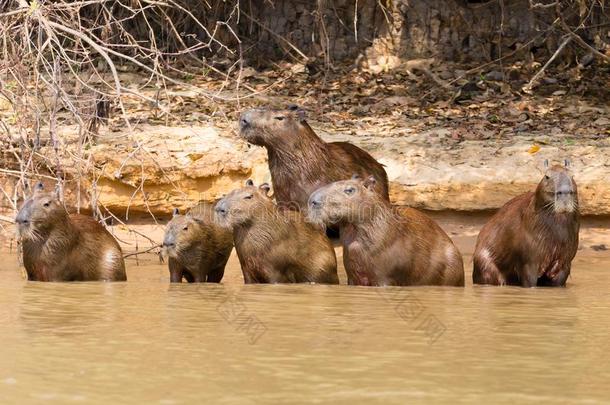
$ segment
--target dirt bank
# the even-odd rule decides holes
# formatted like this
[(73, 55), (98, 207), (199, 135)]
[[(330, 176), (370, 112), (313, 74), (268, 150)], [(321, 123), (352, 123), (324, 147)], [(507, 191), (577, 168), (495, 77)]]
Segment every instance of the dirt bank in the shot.
[[(127, 130), (124, 117), (115, 110), (106, 126), (102, 126), (93, 142), (83, 142), (75, 126), (66, 124), (56, 127), (59, 144), (56, 151), (43, 130), (41, 147), (31, 153), (37, 169), (51, 184), (58, 173), (66, 178), (65, 191), (70, 206), (78, 204), (87, 210), (94, 204), (105, 215), (109, 211), (123, 218), (128, 213), (150, 212), (157, 215), (169, 212), (175, 207), (186, 208), (201, 199), (215, 200), (250, 177), (257, 182), (269, 181), (265, 149), (248, 145), (237, 136), (235, 123), (240, 111), (255, 106), (283, 106), (296, 102), (308, 110), (308, 119), (313, 128), (327, 141), (347, 140), (365, 149), (387, 167), (393, 203), (431, 210), (478, 211), (497, 208), (514, 196), (532, 188), (539, 181), (544, 159), (560, 162), (570, 158), (579, 189), (582, 212), (586, 215), (610, 215), (610, 191), (606, 179), (610, 177), (610, 108), (607, 81), (610, 71), (574, 68), (568, 71), (552, 71), (554, 76), (529, 95), (519, 89), (534, 68), (524, 65), (505, 67), (513, 73), (510, 80), (500, 81), (496, 70), (482, 76), (466, 75), (458, 67), (445, 64), (430, 65), (430, 72), (444, 80), (453, 80), (450, 88), (444, 88), (425, 74), (416, 75), (409, 71), (408, 64), (390, 74), (374, 75), (344, 68), (325, 75), (296, 69), (299, 65), (284, 64), (277, 69), (261, 72), (244, 69), (242, 85), (261, 92), (238, 103), (212, 103), (194, 89), (233, 97), (237, 93), (223, 88), (224, 82), (207, 76), (193, 78), (190, 88), (174, 86), (167, 90), (165, 104), (170, 109), (164, 112), (145, 104), (135, 96), (124, 96), (124, 106), (133, 132)], [(127, 73), (122, 76), (125, 81), (142, 86), (141, 92), (152, 97), (157, 91), (146, 86), (146, 78)], [(7, 195), (11, 195), (18, 173), (0, 172), (0, 183)], [(24, 152), (16, 146), (3, 152), (9, 169), (20, 168), (12, 157)], [(0, 116), (12, 117), (9, 106), (0, 106)], [(2, 197), (2, 208), (7, 212), (13, 207)]]

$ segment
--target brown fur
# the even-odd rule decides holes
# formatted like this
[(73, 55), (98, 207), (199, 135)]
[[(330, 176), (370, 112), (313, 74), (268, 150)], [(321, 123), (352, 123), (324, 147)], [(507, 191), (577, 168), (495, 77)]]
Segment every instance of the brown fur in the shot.
[(171, 282), (181, 282), (183, 278), (190, 282), (220, 282), (223, 278), (225, 267), (233, 247), (233, 241), (231, 232), (221, 228), (214, 223), (214, 214), (213, 205), (203, 202), (193, 208), (185, 215), (176, 214), (167, 225), (165, 233), (163, 247), (169, 257), (168, 263)]
[(347, 142), (339, 142), (327, 143), (317, 136), (305, 120), (303, 111), (296, 108), (291, 108), (284, 110), (256, 109), (244, 112), (240, 118), (240, 134), (249, 143), (266, 147), (268, 154), (269, 166), (276, 200), (279, 205), (297, 207), (305, 212), (309, 195), (318, 188), (335, 181), (350, 178), (354, 173), (364, 177), (372, 175), (377, 179), (376, 191), (385, 199), (389, 201), (387, 175), (382, 165), (365, 151)]
[(340, 229), (344, 263), (350, 285), (378, 286), (436, 285), (455, 286), (464, 286), (464, 273), (461, 255), (451, 240), (435, 222), (421, 212), (410, 208), (399, 212), (373, 190), (375, 180), (370, 178), (365, 181), (354, 179), (332, 183), (314, 192), (309, 200), (308, 220), (321, 225), (338, 224)]
[(473, 282), (477, 284), (510, 285), (517, 285), (525, 287), (544, 286), (564, 286), (570, 273), (571, 263), (578, 249), (579, 218), (577, 190), (576, 185), (566, 169), (554, 165), (545, 175), (534, 192), (528, 192), (511, 200), (500, 209), (481, 230), (476, 243), (474, 258)]
[(16, 219), (23, 249), (23, 260), (29, 280), (38, 281), (91, 281), (95, 280), (114, 281), (126, 281), (125, 267), (121, 249), (114, 237), (97, 221), (90, 217), (78, 214), (68, 215), (55, 194), (43, 192), (40, 186), (30, 199), (25, 202), (18, 214)]
[(301, 212), (279, 209), (267, 195), (268, 188), (257, 188), (250, 184), (243, 188), (235, 190), (216, 204), (216, 220), (218, 224), (232, 230), (236, 250), (246, 283), (296, 283), (311, 282), (329, 284), (338, 284), (335, 254), (331, 243), (324, 233), (305, 222)]

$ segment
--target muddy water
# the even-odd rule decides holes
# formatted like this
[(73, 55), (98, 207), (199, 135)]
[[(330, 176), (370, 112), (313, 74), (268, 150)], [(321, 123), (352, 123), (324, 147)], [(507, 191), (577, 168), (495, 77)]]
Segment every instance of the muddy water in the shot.
[[(391, 289), (307, 285), (243, 286), (236, 260), (232, 257), (224, 285), (169, 285), (167, 270), (150, 257), (141, 259), (138, 266), (130, 259), (127, 283), (38, 283), (22, 281), (15, 255), (0, 255), (0, 403), (100, 403), (105, 402), (166, 404), (200, 402), (220, 404), (311, 402), (341, 404), (370, 403), (593, 403), (610, 401), (610, 293), (610, 254), (585, 249), (579, 252), (567, 289), (535, 289), (475, 287), (468, 282), (466, 288), (413, 288)], [(470, 256), (467, 277), (470, 281)]]

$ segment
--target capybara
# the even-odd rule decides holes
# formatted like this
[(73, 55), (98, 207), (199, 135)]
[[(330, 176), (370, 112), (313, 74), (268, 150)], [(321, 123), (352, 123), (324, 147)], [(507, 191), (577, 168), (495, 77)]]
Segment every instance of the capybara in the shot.
[(564, 286), (570, 273), (571, 262), (577, 252), (579, 240), (579, 213), (577, 187), (567, 168), (567, 162), (565, 167), (556, 165), (548, 169), (534, 192), (529, 192), (514, 198), (504, 205), (484, 226), (478, 236), (474, 256), (473, 282), (477, 284), (514, 285), (526, 287), (545, 286)]
[(361, 176), (373, 175), (377, 181), (375, 189), (384, 199), (389, 200), (388, 191), (388, 178), (383, 166), (368, 153), (356, 146), (347, 142), (325, 142), (313, 131), (306, 121), (304, 111), (295, 105), (283, 110), (269, 109), (254, 109), (244, 112), (240, 118), (240, 136), (251, 144), (263, 146), (267, 149), (269, 166), (276, 201), (281, 206), (297, 207), (305, 212), (310, 194), (317, 189), (332, 182), (348, 178), (355, 173)]
[(18, 232), (22, 243), (23, 261), (29, 280), (38, 281), (126, 281), (126, 276), (124, 261), (121, 249), (117, 241), (99, 222), (88, 216), (77, 214), (68, 214), (55, 193), (45, 192), (41, 183), (36, 186), (33, 196), (23, 204), (16, 218)]
[(447, 235), (432, 219), (417, 210), (409, 208), (399, 211), (374, 191), (376, 179), (372, 176), (364, 180), (357, 178), (335, 182), (318, 189), (309, 198), (308, 220), (319, 225), (338, 224), (340, 228), (340, 239), (343, 246), (343, 258), (349, 284), (368, 286), (400, 286), (425, 285), (464, 286), (464, 272), (461, 254)]
[(180, 215), (178, 210), (174, 210), (174, 215), (171, 221), (167, 224), (163, 242), (163, 248), (169, 257), (168, 262), (171, 282), (182, 282), (183, 278), (190, 282), (220, 282), (223, 278), (225, 267), (233, 247), (233, 241), (231, 232), (216, 225), (214, 221), (214, 205), (209, 203), (201, 202), (190, 210), (186, 215)]
[(305, 221), (303, 215), (298, 211), (279, 208), (268, 196), (269, 186), (264, 184), (257, 188), (249, 179), (244, 188), (234, 190), (215, 205), (216, 220), (219, 225), (232, 230), (236, 251), (241, 265), (245, 283), (296, 283), (311, 282), (329, 284), (338, 284), (335, 254), (331, 243), (324, 233)]

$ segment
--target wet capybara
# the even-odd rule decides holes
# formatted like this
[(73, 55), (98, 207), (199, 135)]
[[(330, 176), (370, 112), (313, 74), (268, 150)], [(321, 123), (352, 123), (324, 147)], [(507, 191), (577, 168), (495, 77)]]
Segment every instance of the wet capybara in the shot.
[(332, 182), (349, 178), (355, 173), (363, 177), (373, 175), (377, 181), (375, 189), (383, 198), (389, 201), (388, 190), (388, 178), (383, 166), (368, 153), (356, 146), (347, 142), (325, 142), (313, 131), (306, 121), (304, 111), (295, 105), (283, 110), (267, 109), (254, 109), (244, 112), (240, 118), (240, 136), (249, 143), (266, 147), (268, 154), (268, 159), (275, 199), (280, 206), (298, 207), (305, 213), (310, 194), (317, 189)]
[(126, 276), (124, 261), (121, 249), (117, 241), (99, 222), (88, 216), (77, 214), (68, 214), (56, 194), (45, 192), (42, 184), (38, 184), (31, 198), (23, 204), (16, 218), (17, 228), (22, 244), (23, 261), (29, 280), (38, 281), (126, 281)]
[(338, 284), (335, 254), (331, 243), (324, 233), (307, 223), (300, 212), (280, 208), (268, 197), (269, 186), (264, 184), (257, 188), (249, 180), (245, 187), (233, 191), (217, 203), (215, 208), (216, 220), (219, 225), (232, 230), (235, 247), (241, 265), (245, 283), (296, 283), (311, 282), (327, 284)]
[(309, 197), (308, 220), (319, 225), (338, 224), (340, 228), (340, 239), (343, 246), (343, 258), (349, 284), (368, 286), (400, 286), (425, 285), (464, 286), (464, 272), (461, 254), (447, 235), (432, 219), (417, 210), (409, 208), (399, 211), (374, 191), (375, 178), (369, 177), (364, 181), (357, 178), (332, 183), (317, 190)]
[(474, 264), (473, 279), (474, 284), (513, 285), (526, 287), (545, 286), (564, 286), (570, 273), (571, 262), (577, 252), (579, 240), (579, 212), (577, 187), (567, 168), (567, 162), (565, 167), (557, 165), (548, 169), (534, 192), (529, 192), (514, 198), (507, 203), (484, 225), (478, 236), (473, 259)]
[(225, 267), (233, 247), (233, 241), (231, 232), (216, 225), (214, 221), (214, 205), (209, 203), (201, 202), (190, 210), (186, 215), (180, 215), (178, 210), (174, 210), (174, 215), (171, 221), (167, 224), (163, 242), (163, 249), (169, 257), (168, 262), (171, 282), (182, 282), (183, 278), (190, 282), (220, 282), (223, 278)]

